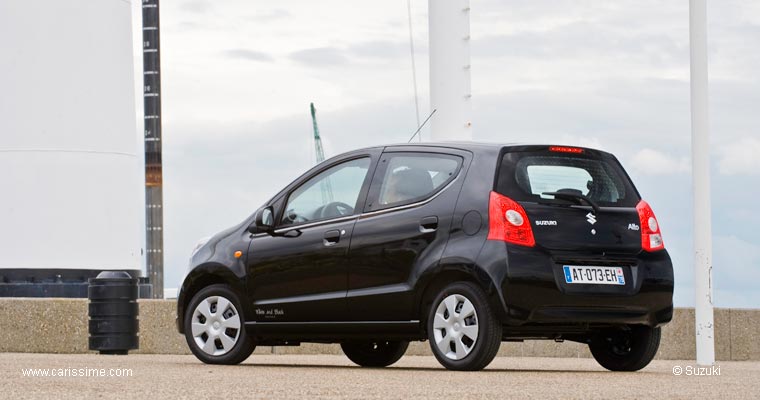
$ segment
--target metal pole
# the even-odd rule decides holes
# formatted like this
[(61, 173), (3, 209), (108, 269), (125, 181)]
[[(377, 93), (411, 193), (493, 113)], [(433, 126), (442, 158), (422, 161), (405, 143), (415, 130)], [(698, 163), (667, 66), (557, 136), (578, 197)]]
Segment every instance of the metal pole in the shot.
[(142, 0), (143, 40), (144, 106), (144, 129), (146, 204), (146, 271), (153, 289), (153, 298), (163, 298), (163, 228), (162, 173), (162, 137), (161, 122), (160, 73), (159, 0)]
[(695, 316), (697, 363), (701, 365), (713, 365), (715, 360), (714, 343), (712, 273), (712, 251), (709, 152), (707, 48), (706, 0), (690, 0), (689, 8), (690, 22), (690, 76), (691, 98), (692, 160), (693, 202), (695, 282), (696, 301), (695, 306)]
[[(419, 106), (417, 85), (416, 66), (415, 60), (414, 39), (412, 25), (412, 21), (411, 0), (407, 0), (408, 21), (410, 42), (410, 51), (412, 72), (413, 84), (414, 99), (415, 105), (415, 113), (417, 128), (419, 129), (421, 125), (420, 120), (420, 115)], [(421, 134), (418, 139), (421, 143)]]
[(469, 27), (470, 11), (469, 0), (429, 0), (429, 42), (431, 110), (438, 110), (431, 122), (431, 139), (436, 140), (472, 140), (471, 119), (472, 110), (471, 101), (470, 50), (470, 31)]

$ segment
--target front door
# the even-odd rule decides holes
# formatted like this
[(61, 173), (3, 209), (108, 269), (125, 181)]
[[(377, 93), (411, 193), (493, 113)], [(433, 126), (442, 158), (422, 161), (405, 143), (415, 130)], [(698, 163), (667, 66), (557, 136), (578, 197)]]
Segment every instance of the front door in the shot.
[(275, 211), (275, 217), (278, 221), (274, 234), (255, 234), (248, 253), (248, 286), (257, 322), (269, 322), (341, 321), (346, 319), (347, 313), (345, 299), (347, 288), (347, 270), (346, 259), (353, 228), (368, 187), (368, 171), (371, 165), (371, 157), (363, 156), (335, 164), (319, 171), (285, 195), (282, 208)]

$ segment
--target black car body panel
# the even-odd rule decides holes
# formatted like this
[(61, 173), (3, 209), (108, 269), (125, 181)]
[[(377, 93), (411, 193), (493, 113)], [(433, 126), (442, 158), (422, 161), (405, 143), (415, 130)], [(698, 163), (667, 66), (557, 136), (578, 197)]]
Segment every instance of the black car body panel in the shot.
[[(517, 201), (524, 207), (535, 236), (535, 246), (529, 247), (489, 239), (489, 194), (505, 183), (500, 169), (506, 154), (547, 152), (549, 145), (506, 145), (467, 143), (436, 143), (379, 147), (359, 150), (334, 157), (311, 169), (269, 200), (263, 207), (272, 207), (274, 221), (288, 221), (271, 232), (260, 232), (255, 225), (255, 213), (238, 225), (214, 236), (195, 253), (178, 298), (178, 328), (182, 332), (186, 306), (194, 294), (205, 284), (226, 282), (242, 297), (247, 331), (260, 344), (282, 345), (308, 341), (337, 342), (353, 338), (398, 338), (417, 341), (426, 337), (424, 323), (433, 294), (445, 284), (461, 279), (478, 284), (485, 292), (504, 327), (504, 339), (543, 338), (573, 338), (595, 328), (623, 324), (662, 325), (672, 318), (673, 268), (666, 250), (642, 251), (641, 234), (633, 229), (639, 222), (634, 200), (641, 198), (613, 155), (596, 150), (582, 148), (584, 158), (605, 160), (625, 182), (619, 193), (607, 196), (620, 204), (544, 204), (544, 200)], [(291, 195), (317, 175), (344, 162), (363, 158), (369, 160), (356, 204), (344, 209), (347, 215), (309, 219), (286, 209)], [(394, 157), (412, 157), (411, 165), (437, 153), (448, 176), (433, 177), (436, 187), (425, 196), (396, 204), (381, 205), (381, 182)], [(622, 267), (625, 285), (569, 285), (563, 277), (563, 265)], [(536, 225), (534, 221), (551, 221), (563, 229), (552, 229), (552, 225)], [(418, 186), (431, 186), (424, 178), (416, 177)], [(592, 224), (585, 219), (591, 212), (597, 220)], [(326, 216), (324, 209), (314, 214)]]

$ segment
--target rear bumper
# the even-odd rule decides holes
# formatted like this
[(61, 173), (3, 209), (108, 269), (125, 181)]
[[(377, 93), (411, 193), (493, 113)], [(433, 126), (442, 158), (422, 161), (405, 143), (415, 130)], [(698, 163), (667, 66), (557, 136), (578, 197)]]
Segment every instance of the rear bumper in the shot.
[(561, 324), (576, 323), (592, 325), (606, 325), (637, 324), (653, 326), (658, 326), (668, 322), (672, 319), (673, 307), (669, 306), (658, 310), (654, 310), (628, 305), (621, 305), (617, 307), (580, 305), (582, 306), (540, 306), (530, 311), (526, 322), (545, 324)]
[[(498, 282), (502, 303), (504, 324), (510, 326), (546, 326), (599, 325), (640, 324), (657, 327), (670, 321), (673, 313), (672, 297), (674, 284), (672, 263), (666, 250), (652, 253), (643, 252), (625, 257), (597, 255), (590, 254), (585, 257), (559, 255), (537, 247), (531, 248), (509, 245), (489, 240), (484, 247), (480, 258), (488, 264), (491, 276)], [(606, 265), (623, 267), (626, 281), (625, 286), (576, 284), (566, 284), (562, 269), (563, 264), (574, 265)]]

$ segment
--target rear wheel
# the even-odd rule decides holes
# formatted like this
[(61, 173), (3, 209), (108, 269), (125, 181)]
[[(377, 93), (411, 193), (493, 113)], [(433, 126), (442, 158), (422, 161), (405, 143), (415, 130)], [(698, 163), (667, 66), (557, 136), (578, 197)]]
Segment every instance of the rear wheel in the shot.
[(403, 356), (407, 349), (409, 343), (406, 341), (361, 341), (357, 342), (347, 342), (341, 343), (341, 347), (346, 356), (353, 362), (364, 367), (385, 367), (391, 365), (396, 362)]
[(590, 351), (598, 363), (605, 368), (612, 371), (637, 371), (648, 365), (656, 354), (659, 347), (661, 335), (661, 329), (638, 325), (617, 329), (612, 329), (599, 332), (594, 336), (589, 344)]
[(474, 371), (483, 369), (493, 360), (497, 353), (501, 342), (502, 328), (500, 323), (494, 316), (484, 293), (478, 286), (467, 282), (458, 282), (450, 285), (443, 289), (434, 300), (428, 317), (427, 328), (430, 345), (433, 353), (440, 363), (446, 368), (452, 370)]
[(243, 316), (240, 312), (242, 308), (239, 298), (227, 285), (215, 284), (202, 289), (193, 297), (188, 306), (184, 321), (186, 340), (192, 352), (197, 358), (205, 363), (214, 364), (237, 364), (248, 358), (255, 348), (255, 344), (245, 331)]

